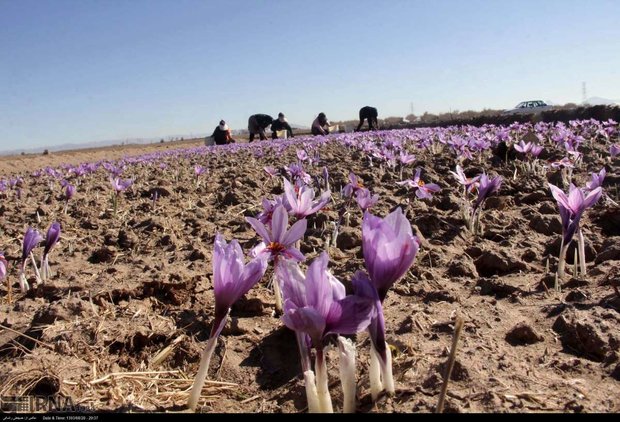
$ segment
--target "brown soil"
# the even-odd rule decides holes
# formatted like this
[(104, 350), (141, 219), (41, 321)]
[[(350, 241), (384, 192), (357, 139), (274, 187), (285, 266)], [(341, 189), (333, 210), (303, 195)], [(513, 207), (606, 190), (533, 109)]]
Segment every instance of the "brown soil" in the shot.
[[(179, 159), (164, 172), (150, 168), (128, 168), (124, 177), (136, 177), (135, 186), (120, 199), (118, 215), (111, 213), (107, 177), (103, 171), (85, 178), (65, 216), (58, 185), (51, 194), (47, 183), (35, 184), (27, 177), (21, 202), (10, 194), (0, 203), (1, 246), (11, 263), (12, 303), (8, 303), (6, 282), (0, 293), (0, 394), (69, 395), (75, 403), (101, 410), (182, 411), (212, 322), (211, 252), (215, 232), (239, 240), (246, 252), (259, 241), (243, 217), (258, 213), (261, 198), (281, 191), (262, 169), (264, 165), (284, 166), (296, 160), (294, 147), (283, 156), (256, 159), (245, 152), (232, 158), (195, 158), (211, 169), (198, 187), (193, 181), (193, 162)], [(447, 173), (454, 163), (444, 157), (418, 156), (424, 180), (442, 185), (442, 191), (430, 202), (421, 202), (395, 184), (397, 176), (364, 166), (359, 154), (334, 145), (321, 148), (322, 165), (328, 166), (335, 191), (345, 183), (349, 168), (364, 179), (364, 184), (381, 197), (373, 213), (383, 215), (401, 205), (423, 242), (412, 270), (390, 291), (385, 303), (387, 338), (393, 348), (396, 397), (382, 397), (376, 405), (371, 404), (368, 377), (369, 340), (366, 334), (358, 335), (359, 412), (431, 412), (436, 407), (456, 315), (465, 320), (445, 409), (454, 412), (620, 412), (620, 298), (613, 287), (620, 285), (620, 239), (619, 210), (601, 202), (582, 219), (588, 248), (589, 277), (563, 281), (561, 293), (553, 290), (553, 277), (545, 272), (547, 261), (553, 271), (559, 246), (559, 219), (555, 203), (543, 178), (512, 179), (512, 169), (500, 166), (489, 169), (505, 177), (499, 196), (490, 199), (483, 215), (484, 234), (476, 238), (467, 233), (459, 217), (457, 191)], [(270, 274), (233, 308), (231, 319), (219, 341), (201, 402), (202, 411), (233, 412), (302, 412), (306, 405), (295, 337), (274, 315), (274, 297), (267, 287)], [(62, 241), (51, 254), (52, 281), (23, 295), (18, 292), (16, 263), (27, 224), (43, 232), (55, 220), (63, 226)], [(86, 162), (166, 148), (158, 146), (0, 159), (0, 174), (28, 173), (46, 165)], [(346, 284), (362, 265), (360, 215), (356, 212), (335, 248), (330, 248), (330, 268)], [(324, 249), (325, 232), (322, 217), (312, 220), (301, 250), (311, 259)], [(333, 349), (328, 355), (334, 405), (340, 411), (342, 400), (338, 381), (337, 355)], [(617, 193), (620, 173), (617, 164), (608, 167), (607, 190)], [(605, 162), (592, 153), (584, 158), (589, 171), (598, 170)], [(157, 187), (161, 198), (153, 210), (149, 196)], [(584, 169), (575, 176), (581, 186), (588, 176)], [(337, 216), (334, 210), (323, 211), (332, 222)]]

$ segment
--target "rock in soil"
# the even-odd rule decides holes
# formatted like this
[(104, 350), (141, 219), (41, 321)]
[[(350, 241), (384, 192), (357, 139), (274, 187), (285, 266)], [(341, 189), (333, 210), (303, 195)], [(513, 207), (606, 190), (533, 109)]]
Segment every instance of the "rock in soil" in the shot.
[(533, 344), (544, 341), (544, 338), (529, 324), (525, 322), (521, 322), (515, 326), (506, 334), (505, 338), (507, 342), (514, 346), (521, 345), (528, 345)]

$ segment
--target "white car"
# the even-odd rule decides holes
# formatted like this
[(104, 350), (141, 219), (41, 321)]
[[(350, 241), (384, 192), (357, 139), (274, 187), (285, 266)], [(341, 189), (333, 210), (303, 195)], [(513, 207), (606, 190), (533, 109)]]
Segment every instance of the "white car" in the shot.
[(518, 114), (534, 114), (554, 109), (553, 107), (540, 100), (536, 100), (532, 101), (525, 101), (520, 103), (513, 109), (505, 110), (503, 114), (507, 115)]

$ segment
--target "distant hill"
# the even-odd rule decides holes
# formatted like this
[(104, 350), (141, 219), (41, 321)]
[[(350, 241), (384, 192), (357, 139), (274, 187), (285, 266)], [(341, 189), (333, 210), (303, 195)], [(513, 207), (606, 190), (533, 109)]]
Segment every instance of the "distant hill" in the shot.
[(108, 140), (77, 143), (68, 143), (45, 147), (38, 147), (22, 149), (0, 150), (0, 155), (15, 155), (23, 153), (30, 154), (36, 154), (41, 153), (47, 150), (51, 152), (105, 147), (115, 145), (140, 145), (156, 143), (160, 142), (162, 139), (166, 142), (183, 139), (201, 138), (208, 135), (205, 133), (197, 133), (199, 134), (171, 135), (162, 137), (144, 138), (136, 138), (120, 140)]
[[(46, 149), (50, 152), (96, 148), (117, 145), (140, 145), (156, 143), (160, 142), (162, 139), (166, 142), (184, 139), (204, 138), (211, 135), (212, 131), (207, 133), (197, 133), (187, 134), (169, 135), (160, 137), (144, 138), (138, 138), (109, 140), (95, 141), (79, 143), (67, 143), (59, 145), (43, 147), (38, 147), (22, 149), (0, 149), (0, 155), (17, 155), (22, 153), (29, 154), (38, 154), (43, 153)], [(247, 134), (247, 128), (232, 130), (233, 135), (240, 135)], [(299, 130), (309, 130), (309, 126), (291, 124), (291, 128)]]
[(599, 105), (620, 105), (620, 100), (616, 100), (608, 99), (600, 97), (591, 97), (587, 99), (581, 104), (586, 105), (594, 106)]

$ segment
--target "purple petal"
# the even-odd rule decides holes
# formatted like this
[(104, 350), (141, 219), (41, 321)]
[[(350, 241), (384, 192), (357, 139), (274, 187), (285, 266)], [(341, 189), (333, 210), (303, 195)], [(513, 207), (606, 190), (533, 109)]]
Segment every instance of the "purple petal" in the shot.
[(283, 245), (287, 246), (295, 244), (299, 240), (303, 238), (307, 229), (307, 219), (301, 219), (294, 223), (286, 233), (282, 241)]
[(271, 236), (265, 225), (258, 220), (252, 217), (245, 217), (246, 221), (252, 226), (257, 233), (263, 240), (266, 244), (271, 242)]
[(325, 334), (332, 334), (350, 335), (355, 334), (365, 329), (369, 326), (373, 313), (375, 307), (373, 302), (367, 298), (356, 296), (348, 296), (341, 300), (331, 304), (326, 322)]
[(288, 225), (288, 213), (284, 207), (281, 205), (276, 207), (273, 213), (272, 218), (272, 225), (271, 229), (272, 237), (271, 241), (281, 243), (283, 243), (284, 236)]

